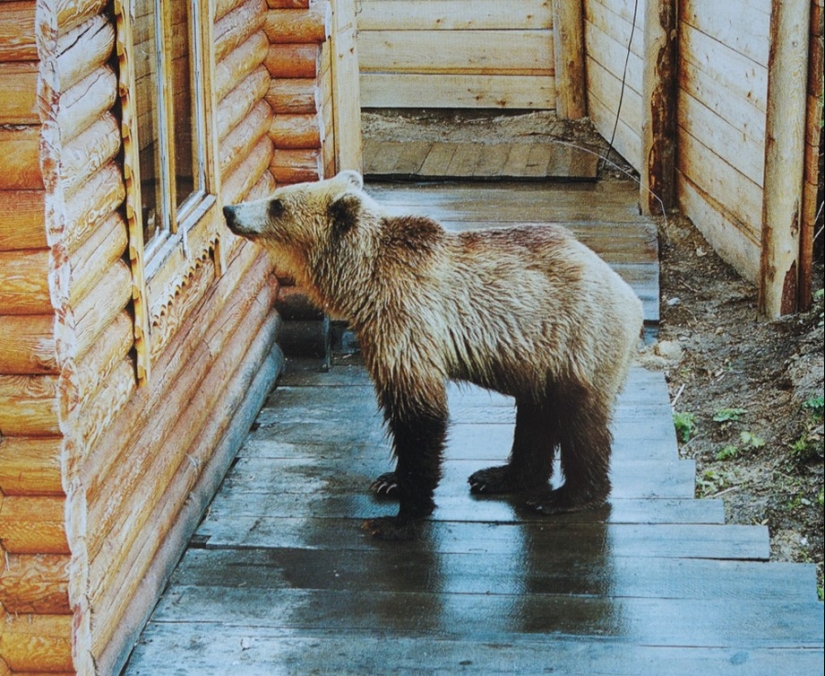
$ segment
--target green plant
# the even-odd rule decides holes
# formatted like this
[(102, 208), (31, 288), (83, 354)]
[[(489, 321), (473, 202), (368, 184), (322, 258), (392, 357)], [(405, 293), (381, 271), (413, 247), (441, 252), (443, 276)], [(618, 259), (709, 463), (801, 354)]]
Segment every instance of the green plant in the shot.
[(825, 600), (825, 588), (822, 587), (824, 586), (818, 586), (817, 589), (818, 600), (821, 601)]
[(817, 502), (820, 507), (825, 506), (825, 489), (821, 488), (819, 493), (817, 497)]
[(811, 412), (815, 417), (819, 418), (823, 417), (823, 413), (825, 412), (825, 399), (823, 396), (811, 397), (803, 403), (803, 407)]
[(747, 410), (739, 408), (723, 408), (718, 410), (717, 410), (712, 419), (716, 422), (725, 423), (723, 422), (739, 421), (742, 416), (747, 413)]
[(747, 431), (742, 431), (740, 434), (741, 443), (747, 448), (755, 449), (764, 447), (766, 443), (764, 439)]
[(719, 451), (715, 455), (715, 459), (722, 461), (731, 459), (736, 457), (741, 452), (738, 446), (731, 444), (725, 446)]
[(688, 412), (673, 412), (673, 420), (677, 436), (683, 443), (687, 443), (690, 439), (696, 427), (695, 415)]

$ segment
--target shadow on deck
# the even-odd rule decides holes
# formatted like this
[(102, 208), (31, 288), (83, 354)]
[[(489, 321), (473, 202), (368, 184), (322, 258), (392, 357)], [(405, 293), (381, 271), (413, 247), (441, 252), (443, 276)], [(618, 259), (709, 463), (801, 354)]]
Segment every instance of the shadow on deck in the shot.
[[(373, 392), (363, 367), (339, 358), (330, 373), (320, 374), (317, 361), (290, 360), (184, 556), (125, 670), (126, 676), (316, 674), (582, 674), (696, 676), (702, 674), (823, 674), (823, 608), (816, 599), (814, 566), (768, 562), (769, 542), (765, 527), (725, 525), (722, 501), (694, 499), (694, 463), (679, 459), (664, 375), (634, 367), (616, 412), (611, 505), (598, 512), (543, 518), (523, 509), (517, 500), (472, 497), (465, 480), (472, 471), (506, 459), (515, 420), (512, 400), (471, 387), (450, 388), (451, 425), (443, 479), (436, 494), (437, 509), (419, 541), (408, 543), (377, 542), (360, 528), (363, 518), (395, 513), (394, 505), (373, 500), (366, 489), (373, 478), (393, 467)], [(627, 276), (645, 300), (646, 318), (652, 330), (659, 315), (655, 228), (637, 215), (630, 190), (590, 186), (373, 186), (371, 190), (384, 204), (431, 214), (453, 229), (493, 222), (563, 220)]]

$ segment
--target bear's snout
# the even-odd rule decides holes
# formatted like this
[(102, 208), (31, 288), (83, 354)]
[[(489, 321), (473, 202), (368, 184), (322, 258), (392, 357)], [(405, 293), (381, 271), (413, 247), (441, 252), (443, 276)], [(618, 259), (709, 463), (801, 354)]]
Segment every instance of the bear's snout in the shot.
[(230, 206), (223, 206), (223, 212), (226, 223), (230, 230), (236, 233), (236, 227), (237, 227), (235, 211), (234, 207)]

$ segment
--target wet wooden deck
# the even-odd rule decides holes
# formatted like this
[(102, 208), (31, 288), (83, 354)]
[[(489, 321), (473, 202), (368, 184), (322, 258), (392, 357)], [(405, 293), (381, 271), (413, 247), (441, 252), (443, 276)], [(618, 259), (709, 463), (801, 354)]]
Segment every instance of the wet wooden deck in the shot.
[[(436, 494), (437, 508), (419, 541), (408, 543), (377, 542), (360, 528), (363, 518), (395, 513), (393, 505), (373, 500), (367, 491), (371, 479), (393, 467), (371, 387), (363, 368), (339, 358), (329, 374), (320, 373), (318, 360), (290, 360), (169, 585), (125, 670), (126, 676), (365, 674), (565, 674), (627, 676), (823, 674), (823, 606), (817, 599), (813, 565), (770, 563), (767, 528), (725, 524), (722, 501), (694, 499), (694, 463), (679, 459), (663, 374), (633, 368), (614, 421), (613, 493), (609, 507), (594, 513), (541, 517), (523, 509), (517, 499), (471, 496), (465, 478), (477, 469), (506, 459), (515, 417), (511, 400), (473, 388), (450, 388), (451, 425), (443, 480)], [(397, 208), (415, 207), (458, 229), (483, 222), (544, 221), (565, 217), (583, 237), (589, 237), (641, 292), (657, 290), (645, 266), (655, 267), (655, 231), (636, 214), (629, 190), (601, 187), (532, 190), (529, 186), (382, 186), (370, 188), (380, 200)], [(648, 322), (656, 322), (655, 298), (645, 303)], [(632, 257), (652, 250), (652, 263)], [(645, 243), (631, 254), (629, 239)]]

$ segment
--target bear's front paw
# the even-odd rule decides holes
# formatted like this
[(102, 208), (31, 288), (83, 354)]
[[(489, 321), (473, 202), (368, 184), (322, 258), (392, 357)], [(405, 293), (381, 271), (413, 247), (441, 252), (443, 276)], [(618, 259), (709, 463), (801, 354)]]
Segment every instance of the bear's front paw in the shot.
[(417, 539), (422, 521), (408, 518), (394, 517), (380, 517), (382, 518), (371, 519), (364, 522), (362, 529), (368, 531), (372, 537), (382, 540), (399, 541), (408, 541)]
[(394, 472), (389, 472), (381, 475), (372, 482), (370, 489), (378, 498), (397, 498), (398, 494), (398, 482)]

